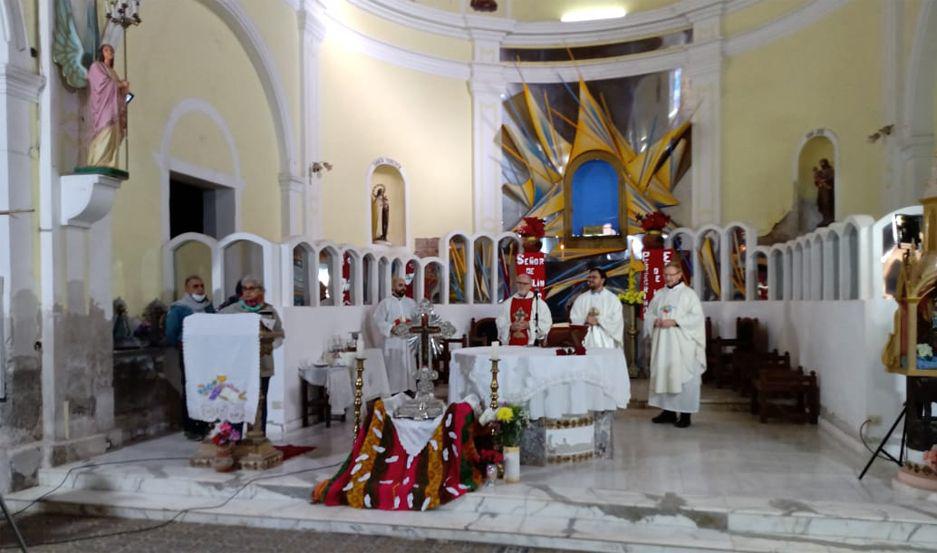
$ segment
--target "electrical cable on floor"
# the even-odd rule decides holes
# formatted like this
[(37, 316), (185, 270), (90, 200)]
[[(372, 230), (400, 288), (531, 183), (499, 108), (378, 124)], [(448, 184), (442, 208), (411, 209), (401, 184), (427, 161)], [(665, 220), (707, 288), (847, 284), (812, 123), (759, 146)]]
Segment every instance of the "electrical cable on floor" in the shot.
[[(108, 533), (74, 537), (58, 540), (53, 540), (29, 544), (29, 547), (61, 544), (81, 541), (147, 532), (169, 526), (182, 516), (192, 511), (216, 509), (222, 508), (235, 498), (248, 486), (253, 483), (261, 480), (277, 478), (313, 471), (331, 468), (341, 465), (344, 460), (332, 464), (314, 467), (283, 473), (262, 475), (249, 479), (236, 489), (233, 494), (219, 504), (207, 506), (195, 506), (178, 511), (169, 519), (151, 526)], [(139, 459), (88, 464), (74, 467), (68, 471), (62, 481), (55, 488), (43, 494), (15, 513), (13, 518), (33, 506), (65, 484), (72, 471), (83, 468), (90, 468), (108, 465), (174, 460), (188, 460), (189, 457)], [(0, 546), (0, 550), (18, 548), (18, 545)]]
[(885, 455), (883, 455), (870, 447), (866, 440), (863, 432), (866, 427), (871, 423), (871, 419), (866, 419), (860, 426), (858, 430), (858, 434), (860, 441), (867, 450), (878, 458), (880, 459), (889, 460)]

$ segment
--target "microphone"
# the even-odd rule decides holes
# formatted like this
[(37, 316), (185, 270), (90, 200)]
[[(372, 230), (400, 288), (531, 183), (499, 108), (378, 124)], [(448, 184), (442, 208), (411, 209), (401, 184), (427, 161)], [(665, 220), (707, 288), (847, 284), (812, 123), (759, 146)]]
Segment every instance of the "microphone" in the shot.
[(535, 288), (533, 291), (535, 299), (540, 297), (540, 290)]

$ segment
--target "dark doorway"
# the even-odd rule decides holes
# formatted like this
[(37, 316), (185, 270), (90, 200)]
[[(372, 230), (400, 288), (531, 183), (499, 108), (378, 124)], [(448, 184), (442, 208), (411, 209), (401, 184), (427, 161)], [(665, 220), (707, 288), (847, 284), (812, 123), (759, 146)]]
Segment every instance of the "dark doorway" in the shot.
[(170, 238), (189, 232), (201, 233), (217, 239), (234, 232), (234, 214), (235, 206), (233, 189), (216, 185), (216, 184), (183, 174), (172, 172), (170, 176)]

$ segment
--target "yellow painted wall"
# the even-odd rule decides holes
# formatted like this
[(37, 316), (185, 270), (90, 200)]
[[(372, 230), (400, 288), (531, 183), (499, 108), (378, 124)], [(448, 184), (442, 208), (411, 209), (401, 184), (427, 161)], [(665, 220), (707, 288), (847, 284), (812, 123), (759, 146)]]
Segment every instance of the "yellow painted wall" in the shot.
[(389, 157), (399, 162), (408, 181), (411, 199), (412, 237), (438, 237), (453, 229), (472, 228), (472, 149), (471, 98), (465, 82), (392, 66), (346, 50), (340, 40), (328, 37), (323, 45), (321, 75), (321, 113), (323, 157), (335, 166), (322, 180), (323, 224), (326, 238), (357, 244), (369, 243), (369, 188), (366, 181), (368, 167), (378, 157)]
[[(328, 13), (347, 27), (377, 40), (402, 48), (436, 57), (458, 61), (470, 61), (472, 57), (472, 46), (469, 41), (420, 31), (413, 28), (403, 26), (373, 15), (344, 1), (330, 3)], [(331, 34), (332, 39), (341, 40), (338, 36), (344, 31), (339, 24), (329, 21), (327, 25), (327, 33)]]
[[(161, 213), (169, 207), (161, 205), (161, 176), (158, 159), (166, 125), (174, 108), (185, 99), (201, 99), (211, 104), (226, 122), (234, 139), (245, 186), (241, 199), (242, 230), (255, 233), (272, 240), (280, 240), (279, 162), (272, 116), (258, 76), (243, 49), (233, 34), (220, 19), (196, 2), (150, 2), (145, 5), (145, 23), (129, 33), (130, 80), (137, 97), (129, 108), (130, 178), (118, 192), (112, 212), (114, 295), (125, 298), (132, 314), (162, 292), (162, 238)], [(181, 119), (172, 138), (172, 154), (187, 163), (225, 172), (232, 172), (230, 157), (217, 129), (207, 116), (192, 114)]]
[(742, 9), (726, 14), (723, 20), (723, 35), (727, 37), (743, 32), (753, 30), (802, 7), (814, 0), (761, 0)]
[(300, 35), (296, 14), (291, 6), (283, 0), (239, 0), (241, 4), (255, 26), (269, 51), (279, 74), (287, 100), (293, 122), (294, 133), (299, 133), (300, 104), (299, 45)]
[(807, 132), (820, 127), (830, 128), (838, 137), (840, 156), (837, 180), (838, 220), (852, 213), (880, 213), (879, 192), (883, 170), (883, 149), (880, 144), (868, 144), (864, 137), (882, 125), (881, 46), (881, 4), (877, 2), (853, 2), (834, 12), (812, 26), (764, 46), (728, 59), (723, 82), (723, 137), (722, 198), (723, 220), (750, 221), (764, 234), (791, 208), (794, 193), (792, 168), (800, 141)]
[(624, 7), (628, 13), (633, 13), (661, 8), (674, 4), (678, 0), (517, 0), (511, 5), (510, 14), (511, 18), (522, 21), (554, 21), (559, 20), (563, 13), (574, 9), (600, 7)]

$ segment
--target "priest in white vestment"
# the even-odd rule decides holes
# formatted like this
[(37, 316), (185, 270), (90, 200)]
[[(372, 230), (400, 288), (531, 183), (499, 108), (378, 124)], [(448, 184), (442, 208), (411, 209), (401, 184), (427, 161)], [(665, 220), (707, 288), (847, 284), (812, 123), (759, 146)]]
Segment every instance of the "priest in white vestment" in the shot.
[(407, 338), (392, 336), (392, 329), (399, 324), (409, 324), (415, 320), (417, 313), (417, 306), (414, 300), (406, 296), (406, 283), (403, 278), (395, 277), (392, 282), (392, 296), (387, 297), (379, 303), (372, 317), (373, 322), (379, 333), (384, 337), (383, 352), (390, 393), (394, 394), (415, 388), (414, 356), (409, 347)]
[(504, 301), (501, 306), (501, 312), (496, 320), (500, 342), (507, 345), (529, 346), (546, 337), (552, 325), (552, 317), (548, 306), (539, 295), (532, 292), (532, 277), (524, 272), (516, 277), (516, 293), (510, 298)]
[(662, 409), (661, 413), (652, 419), (654, 423), (672, 423), (681, 429), (690, 426), (692, 413), (699, 411), (701, 376), (706, 368), (705, 341), (705, 317), (697, 294), (683, 282), (682, 266), (679, 261), (673, 261), (664, 266), (665, 287), (656, 292), (645, 314), (644, 332), (650, 336), (651, 350), (649, 395), (648, 404)]
[(623, 337), (623, 319), (621, 303), (617, 296), (605, 287), (606, 275), (605, 271), (599, 268), (594, 268), (589, 271), (587, 279), (589, 290), (579, 295), (574, 302), (570, 315), (570, 322), (575, 325), (587, 325), (589, 329), (583, 343), (585, 347), (621, 348)]

